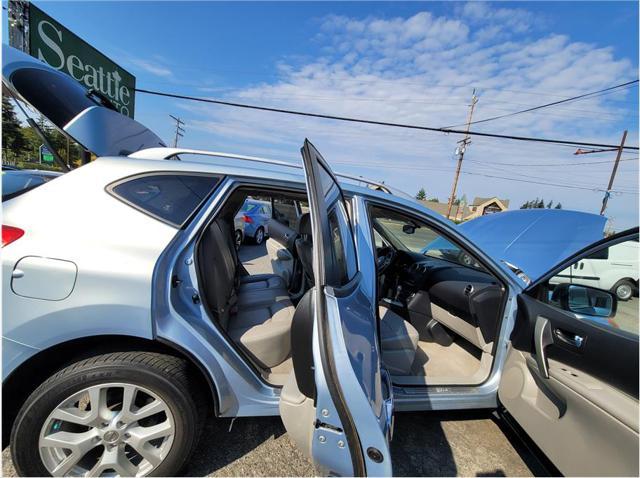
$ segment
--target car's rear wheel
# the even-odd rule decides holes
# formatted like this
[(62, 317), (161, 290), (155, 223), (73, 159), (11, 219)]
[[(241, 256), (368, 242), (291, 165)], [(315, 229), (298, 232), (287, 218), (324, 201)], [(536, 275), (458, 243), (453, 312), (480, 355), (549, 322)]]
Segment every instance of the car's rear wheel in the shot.
[(256, 231), (255, 235), (254, 236), (254, 240), (257, 245), (259, 245), (263, 243), (265, 236), (264, 229), (261, 225)]
[(620, 280), (614, 285), (613, 290), (619, 300), (625, 301), (629, 300), (633, 296), (635, 285), (631, 281), (627, 280)]
[(102, 475), (137, 476), (167, 476), (177, 474), (187, 461), (196, 444), (203, 420), (198, 413), (199, 391), (193, 387), (194, 381), (187, 363), (180, 358), (149, 352), (123, 352), (98, 356), (75, 363), (53, 375), (31, 394), (17, 416), (11, 435), (12, 458), (19, 476), (98, 476)]

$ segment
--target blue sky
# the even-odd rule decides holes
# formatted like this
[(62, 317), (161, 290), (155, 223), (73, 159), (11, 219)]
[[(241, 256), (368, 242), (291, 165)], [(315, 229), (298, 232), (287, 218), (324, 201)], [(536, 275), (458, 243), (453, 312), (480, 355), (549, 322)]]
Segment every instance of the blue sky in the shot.
[[(479, 97), (476, 120), (603, 88), (638, 78), (638, 2), (442, 2), (310, 3), (36, 2), (41, 8), (136, 75), (138, 87), (325, 113), (436, 126), (463, 123), (473, 86)], [(155, 98), (137, 94), (136, 118), (170, 142), (173, 128), (168, 113), (181, 116), (188, 125), (182, 145), (299, 161), (299, 146), (307, 135), (337, 170), (383, 180), (412, 194), (423, 186), (429, 195), (447, 201), (454, 167), (455, 136), (338, 123)], [(603, 192), (591, 190), (605, 187), (612, 164), (574, 165), (570, 163), (613, 160), (612, 153), (574, 157), (572, 148), (477, 138), (468, 149), (459, 188), (468, 198), (497, 195), (511, 200), (512, 208), (535, 196), (560, 202), (567, 208), (598, 212)], [(618, 143), (623, 129), (630, 129), (628, 144), (638, 145), (638, 87), (624, 91), (476, 126), (477, 131)], [(638, 224), (638, 196), (628, 192), (638, 191), (638, 160), (623, 161), (614, 189), (626, 193), (614, 195), (609, 204), (613, 227), (619, 229)], [(570, 189), (552, 184), (577, 186), (586, 189)]]

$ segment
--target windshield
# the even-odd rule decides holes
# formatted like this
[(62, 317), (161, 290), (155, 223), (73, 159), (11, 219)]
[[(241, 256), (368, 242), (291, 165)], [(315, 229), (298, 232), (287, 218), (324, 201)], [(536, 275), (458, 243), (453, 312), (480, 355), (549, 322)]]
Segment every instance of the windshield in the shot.
[(423, 224), (393, 212), (374, 207), (372, 211), (374, 224), (379, 233), (389, 239), (396, 247), (400, 246), (406, 250), (426, 256), (444, 260), (475, 269), (484, 270), (482, 266), (468, 253), (455, 244), (451, 242), (436, 231)]

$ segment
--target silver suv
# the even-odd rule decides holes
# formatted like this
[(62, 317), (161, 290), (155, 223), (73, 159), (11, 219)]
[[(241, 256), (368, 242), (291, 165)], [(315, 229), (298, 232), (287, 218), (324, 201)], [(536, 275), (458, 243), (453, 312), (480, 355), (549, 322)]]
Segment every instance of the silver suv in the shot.
[[(187, 462), (209, 413), (219, 417), (280, 415), (291, 438), (324, 473), (343, 475), (391, 475), (390, 442), (395, 412), (504, 407), (564, 474), (638, 474), (638, 309), (621, 312), (614, 294), (580, 284), (554, 282), (550, 279), (580, 259), (619, 242), (638, 241), (638, 229), (603, 240), (604, 217), (560, 210), (514, 211), (487, 216), (461, 228), (377, 183), (336, 175), (310, 142), (304, 141), (301, 165), (225, 153), (166, 148), (155, 134), (97, 101), (72, 79), (19, 52), (3, 48), (3, 86), (17, 99), (30, 105), (100, 158), (4, 203), (2, 232), (3, 382), (3, 438), (9, 441), (16, 470), (23, 476), (175, 475)], [(267, 244), (279, 249), (272, 259), (288, 261), (288, 274), (251, 273), (235, 252), (234, 219), (248, 196), (270, 200), (274, 211)]]

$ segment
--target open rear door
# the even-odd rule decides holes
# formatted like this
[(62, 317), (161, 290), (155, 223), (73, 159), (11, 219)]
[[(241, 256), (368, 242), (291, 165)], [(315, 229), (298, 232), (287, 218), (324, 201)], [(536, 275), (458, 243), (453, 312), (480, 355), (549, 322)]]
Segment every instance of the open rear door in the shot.
[[(292, 349), (294, 372), (282, 391), (280, 408), (284, 424), (294, 441), (310, 455), (322, 474), (350, 476), (390, 476), (392, 471), (389, 443), (393, 413), (390, 383), (381, 369), (374, 300), (371, 289), (360, 273), (349, 212), (341, 190), (331, 170), (311, 143), (306, 139), (302, 150), (309, 200), (312, 226), (315, 287), (308, 292), (297, 307), (292, 328)], [(306, 337), (311, 337), (305, 350)]]
[[(518, 299), (518, 313), (499, 387), (499, 399), (510, 414), (565, 476), (638, 476), (639, 417), (638, 412), (638, 232), (636, 228), (597, 243), (558, 265), (530, 286)], [(581, 268), (580, 264), (591, 261), (591, 269)], [(569, 276), (566, 271), (575, 269), (576, 273)]]

